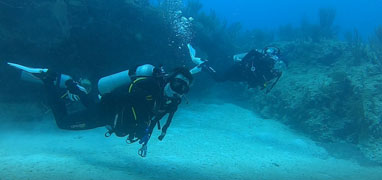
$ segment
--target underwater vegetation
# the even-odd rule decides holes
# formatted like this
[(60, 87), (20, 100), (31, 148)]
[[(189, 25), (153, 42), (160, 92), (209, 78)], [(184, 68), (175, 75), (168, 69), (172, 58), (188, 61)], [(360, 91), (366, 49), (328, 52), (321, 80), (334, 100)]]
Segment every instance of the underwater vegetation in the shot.
[[(172, 0), (158, 1), (158, 6), (153, 6), (146, 0), (115, 0), (111, 1), (97, 0), (23, 0), (13, 1), (9, 0), (0, 5), (0, 60), (13, 60), (19, 63), (37, 67), (42, 65), (80, 77), (86, 77), (94, 81), (105, 75), (121, 71), (142, 63), (164, 64), (169, 68), (184, 64), (190, 65), (189, 55), (185, 45), (191, 42), (198, 50), (201, 57), (209, 60), (212, 66), (219, 68), (231, 63), (233, 54), (245, 52), (251, 49), (272, 45), (280, 47), (284, 58), (289, 62), (288, 70), (269, 95), (242, 87), (241, 93), (248, 97), (251, 109), (265, 117), (275, 118), (321, 142), (346, 142), (358, 145), (365, 155), (371, 159), (382, 163), (382, 152), (379, 148), (382, 141), (382, 26), (377, 27), (374, 34), (367, 42), (356, 29), (345, 34), (343, 41), (340, 37), (339, 28), (334, 24), (337, 10), (330, 8), (322, 8), (317, 13), (318, 19), (316, 23), (302, 18), (300, 26), (296, 27), (290, 24), (283, 25), (273, 32), (260, 29), (244, 30), (240, 23), (229, 24), (220, 18), (212, 11), (208, 13), (201, 11), (203, 6), (198, 0), (190, 0), (184, 7), (182, 1)], [(40, 99), (42, 95), (32, 91), (22, 97), (16, 95), (20, 86), (14, 79), (1, 77), (0, 81), (5, 85), (1, 90), (0, 101), (14, 101)], [(208, 87), (214, 86), (206, 79), (197, 79), (196, 85), (201, 84)]]
[[(23, 1), (12, 2), (16, 9), (0, 5), (2, 18), (1, 25), (1, 44), (3, 59), (21, 59), (38, 64), (43, 64), (73, 71), (76, 75), (80, 70), (92, 80), (104, 74), (111, 73), (108, 69), (115, 71), (122, 70), (121, 66), (130, 66), (143, 62), (156, 62), (167, 63), (171, 59), (180, 59), (177, 47), (169, 46), (169, 39), (171, 32), (162, 16), (163, 12), (157, 9), (152, 8), (142, 1), (131, 1), (117, 0), (108, 2), (99, 0), (89, 1), (76, 0), (62, 1), (46, 1), (42, 0), (34, 1), (23, 0)], [(74, 63), (77, 70), (73, 70), (73, 65)]]
[(321, 8), (318, 13), (319, 21), (318, 23), (313, 23), (309, 22), (306, 18), (301, 18), (301, 23), (299, 27), (293, 27), (293, 25), (289, 24), (284, 25), (279, 27), (277, 34), (278, 40), (283, 41), (292, 41), (296, 40), (309, 41), (318, 42), (322, 40), (332, 39), (336, 39), (338, 34), (338, 27), (334, 25), (334, 21), (336, 16), (336, 10), (331, 8)]
[(382, 66), (382, 25), (379, 25), (375, 30), (375, 31), (374, 35), (370, 38), (370, 46), (373, 52), (374, 52), (373, 63), (378, 64)]
[(353, 29), (355, 30), (353, 32), (349, 32), (345, 34), (345, 38), (348, 43), (348, 47), (352, 54), (353, 62), (354, 60), (355, 65), (360, 65), (362, 61), (365, 61), (368, 56), (367, 53), (367, 47), (364, 43), (362, 38), (359, 33), (357, 29)]

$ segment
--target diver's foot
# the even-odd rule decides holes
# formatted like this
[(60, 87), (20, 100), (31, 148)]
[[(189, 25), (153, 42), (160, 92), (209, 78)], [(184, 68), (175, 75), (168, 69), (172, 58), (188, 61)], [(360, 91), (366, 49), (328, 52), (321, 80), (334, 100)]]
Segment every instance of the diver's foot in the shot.
[(162, 132), (160, 136), (157, 138), (161, 141), (162, 141), (166, 134), (165, 132)]

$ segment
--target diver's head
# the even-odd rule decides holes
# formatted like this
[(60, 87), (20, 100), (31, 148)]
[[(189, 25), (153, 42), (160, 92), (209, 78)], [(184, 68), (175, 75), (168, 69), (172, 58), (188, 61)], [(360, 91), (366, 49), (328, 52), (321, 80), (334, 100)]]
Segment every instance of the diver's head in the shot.
[(266, 56), (271, 57), (275, 57), (276, 55), (276, 57), (280, 56), (281, 53), (279, 48), (271, 46), (268, 46), (263, 49), (263, 54)]
[(168, 80), (165, 86), (164, 92), (167, 97), (180, 97), (187, 93), (189, 90), (189, 88), (193, 80), (192, 74), (188, 71), (190, 70), (184, 67), (179, 67), (181, 68), (176, 68), (172, 74), (168, 77)]
[(272, 46), (268, 46), (263, 49), (263, 53), (267, 56), (280, 56), (280, 52), (281, 53), (279, 48)]
[(88, 93), (90, 93), (92, 89), (92, 84), (90, 80), (86, 78), (81, 78), (79, 81), (79, 85), (85, 88)]
[(277, 72), (281, 72), (285, 70), (286, 70), (287, 64), (280, 58), (281, 52), (279, 48), (272, 46), (268, 46), (264, 48), (263, 51), (264, 56), (269, 58), (273, 60), (274, 60), (274, 65), (273, 69), (277, 71)]

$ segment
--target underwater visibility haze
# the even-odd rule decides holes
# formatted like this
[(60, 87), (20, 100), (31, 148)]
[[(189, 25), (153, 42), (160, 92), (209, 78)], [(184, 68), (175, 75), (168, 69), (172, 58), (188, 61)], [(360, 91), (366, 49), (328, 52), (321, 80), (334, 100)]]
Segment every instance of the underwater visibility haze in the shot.
[(233, 180), (380, 180), (382, 176), (382, 20), (382, 2), (376, 0), (362, 1), (357, 0), (321, 1), (274, 0), (270, 1), (246, 0), (89, 0), (0, 0), (0, 125), (0, 180), (17, 180), (22, 179), (39, 180), (52, 179), (73, 180), (180, 179)]

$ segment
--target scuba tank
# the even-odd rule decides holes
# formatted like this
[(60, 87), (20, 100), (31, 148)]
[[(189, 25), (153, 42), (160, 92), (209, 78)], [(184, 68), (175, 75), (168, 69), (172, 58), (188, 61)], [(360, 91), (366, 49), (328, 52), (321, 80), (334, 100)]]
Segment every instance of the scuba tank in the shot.
[(101, 78), (98, 82), (98, 89), (99, 93), (101, 96), (105, 94), (110, 93), (114, 90), (125, 85), (126, 85), (130, 84), (132, 80), (131, 79), (132, 76), (152, 76), (154, 72), (155, 67), (154, 66), (149, 64), (145, 64), (145, 65), (138, 66), (135, 70), (135, 74), (134, 71), (127, 70), (114, 74)]
[(129, 75), (129, 70), (127, 70), (114, 74), (101, 78), (98, 82), (98, 90), (101, 96), (102, 95), (103, 95), (111, 92), (121, 86), (131, 83), (131, 79)]

